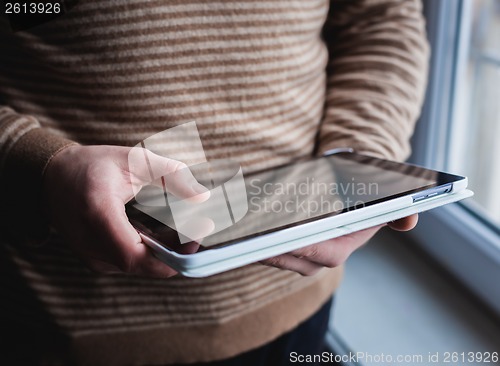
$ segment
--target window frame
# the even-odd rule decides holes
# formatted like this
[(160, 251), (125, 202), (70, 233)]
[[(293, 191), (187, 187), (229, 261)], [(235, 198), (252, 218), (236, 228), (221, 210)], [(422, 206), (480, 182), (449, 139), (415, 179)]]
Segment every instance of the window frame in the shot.
[[(424, 0), (424, 13), (426, 17), (428, 37), (432, 52), (430, 61), (429, 82), (422, 113), (412, 140), (413, 151), (410, 162), (440, 170), (447, 170), (447, 156), (451, 149), (451, 131), (458, 126), (453, 124), (454, 118), (454, 107), (459, 98), (460, 78), (465, 69), (469, 52), (470, 36), (470, 21), (473, 0)], [(420, 215), (420, 224), (410, 234), (416, 242), (493, 310), (496, 314), (500, 315), (500, 291), (495, 279), (500, 277), (500, 243), (498, 227), (486, 218), (473, 202), (464, 202), (443, 207)]]

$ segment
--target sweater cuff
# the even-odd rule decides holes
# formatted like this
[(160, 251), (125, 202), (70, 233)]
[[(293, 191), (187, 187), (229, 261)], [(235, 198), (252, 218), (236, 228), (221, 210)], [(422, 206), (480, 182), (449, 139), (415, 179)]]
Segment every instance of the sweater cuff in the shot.
[(42, 196), (43, 176), (46, 168), (52, 157), (61, 150), (76, 143), (53, 134), (41, 128), (34, 128), (21, 136), (9, 150), (4, 162), (1, 182), (2, 190), (6, 205), (8, 220), (1, 225), (6, 224), (6, 230), (11, 240), (20, 241), (29, 245), (40, 245), (49, 235), (48, 219), (43, 211), (42, 202)]

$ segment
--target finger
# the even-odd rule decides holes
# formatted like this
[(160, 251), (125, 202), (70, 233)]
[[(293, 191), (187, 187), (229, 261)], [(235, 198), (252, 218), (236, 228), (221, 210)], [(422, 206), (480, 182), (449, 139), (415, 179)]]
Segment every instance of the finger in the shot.
[(173, 269), (154, 256), (153, 251), (143, 243), (138, 243), (134, 251), (135, 255), (135, 265), (133, 271), (129, 273), (150, 277), (157, 278), (168, 278), (173, 276), (178, 273)]
[(418, 214), (415, 214), (410, 216), (391, 222), (387, 223), (388, 226), (397, 231), (408, 231), (412, 229), (417, 225), (418, 219)]
[(302, 248), (288, 253), (296, 257), (304, 258), (312, 262), (325, 267), (332, 268), (336, 267), (344, 263), (351, 253), (367, 242), (382, 226), (382, 225), (359, 231), (336, 238)]
[(202, 202), (208, 199), (210, 195), (209, 190), (197, 181), (188, 167), (182, 162), (157, 155), (144, 148), (134, 147), (129, 151), (128, 158), (128, 168), (135, 196), (144, 185), (153, 184), (161, 187), (166, 191), (180, 198), (185, 198), (190, 199), (196, 202)]
[(187, 243), (181, 245), (177, 247), (175, 247), (175, 251), (180, 254), (192, 254), (197, 252), (200, 247), (200, 246), (199, 242), (195, 241)]
[(204, 238), (209, 235), (214, 231), (215, 227), (213, 220), (207, 217), (192, 217), (194, 218), (183, 223), (176, 224), (176, 228), (179, 234), (184, 235), (192, 241), (196, 242), (201, 243)]
[(175, 171), (165, 174), (161, 179), (162, 187), (168, 192), (179, 198), (183, 198), (193, 202), (205, 202), (210, 196), (210, 191), (196, 180), (191, 171), (185, 164), (170, 160), (169, 164), (175, 166)]
[(315, 274), (324, 267), (322, 266), (304, 259), (301, 259), (289, 254), (283, 254), (278, 256), (261, 261), (262, 264), (282, 269), (296, 272), (304, 276), (311, 276)]

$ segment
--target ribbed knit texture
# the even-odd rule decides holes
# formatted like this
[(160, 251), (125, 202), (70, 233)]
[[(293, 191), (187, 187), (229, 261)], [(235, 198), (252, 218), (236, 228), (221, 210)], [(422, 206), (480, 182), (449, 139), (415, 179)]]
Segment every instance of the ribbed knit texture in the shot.
[(39, 202), (41, 180), (46, 165), (52, 155), (70, 143), (132, 145), (149, 136), (173, 126), (196, 120), (208, 159), (229, 158), (239, 161), (247, 172), (275, 166), (334, 147), (349, 147), (387, 158), (402, 159), (409, 154), (409, 140), (419, 109), (425, 84), (427, 51), (419, 2), (415, 0), (283, 1), (258, 0), (228, 1), (176, 0), (81, 0), (67, 14), (26, 31), (11, 33), (5, 21), (0, 24), (0, 168), (2, 192), (8, 196), (4, 207), (9, 214), (2, 224), (12, 239), (2, 239), (0, 275), (2, 322), (20, 322), (33, 332), (49, 330), (62, 338), (45, 339), (44, 358), (91, 364), (141, 364), (204, 361), (225, 358), (258, 346), (288, 331), (315, 312), (339, 284), (341, 270), (325, 270), (313, 278), (256, 264), (204, 279), (172, 278), (164, 281), (127, 276), (104, 276), (91, 273), (68, 251), (56, 235), (40, 248), (23, 244), (40, 242), (47, 233)]

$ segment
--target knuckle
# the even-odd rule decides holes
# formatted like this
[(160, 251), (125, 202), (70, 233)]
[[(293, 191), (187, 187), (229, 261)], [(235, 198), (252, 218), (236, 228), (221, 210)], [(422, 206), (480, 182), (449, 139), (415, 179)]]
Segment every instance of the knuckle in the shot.
[(279, 256), (271, 258), (270, 258), (265, 261), (265, 264), (275, 267), (282, 268), (285, 266), (285, 262), (283, 258)]
[(320, 248), (316, 245), (314, 245), (307, 248), (306, 249), (304, 255), (305, 257), (313, 259), (316, 259), (321, 257), (321, 252)]
[(170, 159), (168, 159), (166, 164), (166, 170), (169, 172), (177, 172), (183, 169), (187, 168), (187, 165), (184, 163), (176, 160)]

